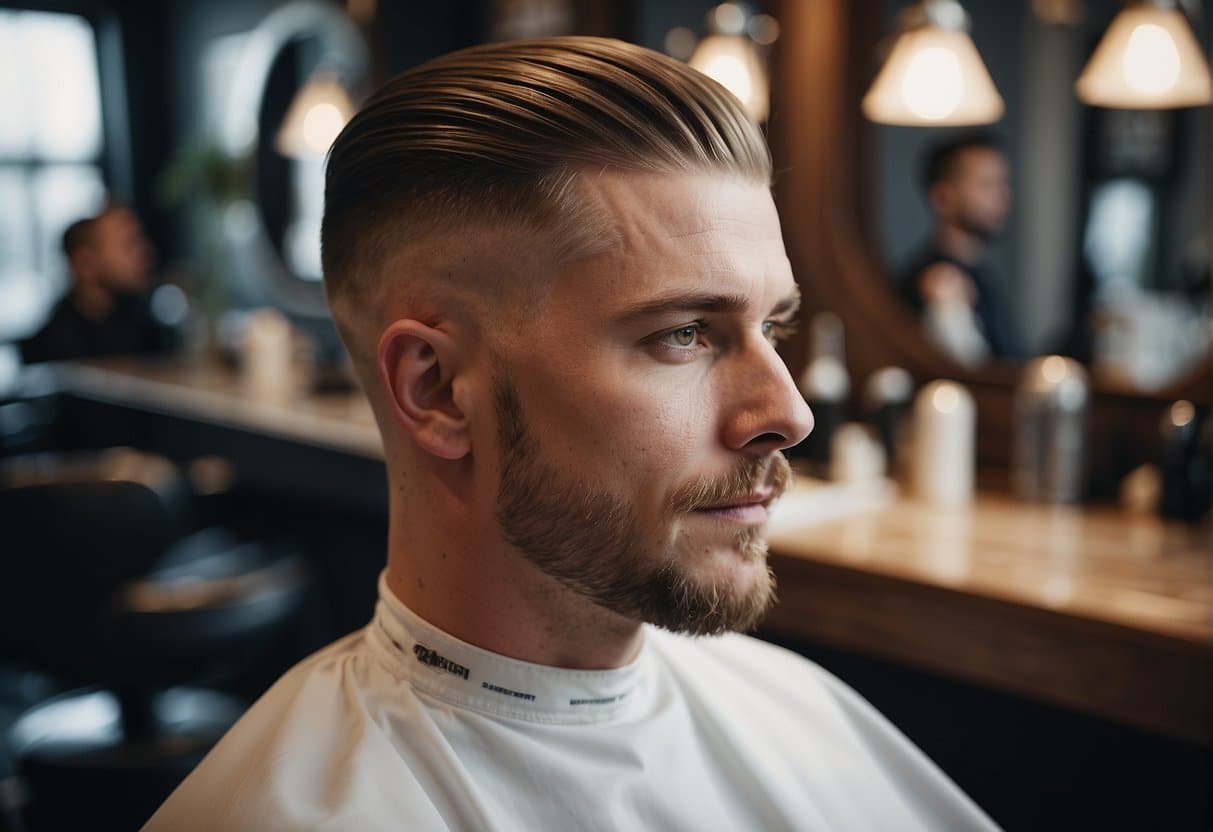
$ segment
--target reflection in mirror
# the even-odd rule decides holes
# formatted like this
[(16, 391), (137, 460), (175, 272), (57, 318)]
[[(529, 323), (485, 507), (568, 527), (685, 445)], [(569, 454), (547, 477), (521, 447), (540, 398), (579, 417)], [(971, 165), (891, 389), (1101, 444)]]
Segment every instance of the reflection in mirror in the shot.
[[(939, 349), (970, 367), (1056, 352), (1089, 364), (1096, 379), (1124, 389), (1160, 388), (1193, 371), (1210, 353), (1209, 292), (1210, 108), (1146, 111), (1086, 107), (1075, 95), (1073, 83), (1121, 5), (1113, 0), (1058, 3), (1004, 3), (997, 0), (966, 0), (974, 41), (1007, 104), (1004, 118), (979, 134), (942, 129), (877, 126), (878, 234), (891, 283)], [(1191, 21), (1203, 48), (1208, 51), (1211, 24), (1208, 6)], [(895, 16), (906, 3), (889, 2), (885, 31), (893, 31)]]
[(1007, 324), (1010, 316), (1000, 275), (989, 261), (988, 246), (1003, 231), (1011, 205), (1010, 170), (1005, 153), (995, 138), (986, 134), (967, 134), (936, 145), (928, 151), (922, 177), (923, 193), (932, 218), (932, 226), (925, 240), (896, 279), (902, 296), (918, 316), (927, 335), (961, 364), (977, 365), (991, 358), (1012, 359), (1022, 354), (1015, 332)]
[(303, 36), (289, 43), (278, 53), (268, 75), (260, 111), (254, 183), (255, 202), (260, 208), (268, 238), (291, 274), (302, 280), (318, 282), (321, 278), (319, 233), (323, 207), (323, 154), (284, 154), (280, 147), (281, 127), (297, 94), (322, 59), (322, 45), (315, 36)]

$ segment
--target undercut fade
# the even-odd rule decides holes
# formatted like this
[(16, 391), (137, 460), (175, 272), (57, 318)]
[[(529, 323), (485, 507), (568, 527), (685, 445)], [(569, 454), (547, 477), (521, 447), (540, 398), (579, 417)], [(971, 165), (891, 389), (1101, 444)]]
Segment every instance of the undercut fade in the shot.
[(560, 259), (589, 254), (609, 243), (610, 232), (577, 190), (577, 176), (586, 171), (616, 170), (661, 173), (716, 173), (770, 185), (772, 160), (759, 128), (746, 116), (739, 101), (715, 81), (669, 56), (619, 41), (587, 37), (565, 37), (477, 46), (443, 56), (400, 75), (380, 89), (344, 129), (331, 148), (326, 171), (325, 211), (321, 232), (325, 287), (339, 327), (348, 335), (344, 309), (371, 309), (386, 279), (386, 259), (407, 243), (477, 225), (491, 228), (509, 224), (538, 233)]

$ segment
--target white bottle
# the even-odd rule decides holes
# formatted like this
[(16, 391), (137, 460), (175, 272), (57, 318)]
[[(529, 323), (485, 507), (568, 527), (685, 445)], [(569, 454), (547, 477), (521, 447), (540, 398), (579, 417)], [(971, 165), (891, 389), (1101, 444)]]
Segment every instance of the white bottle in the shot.
[(970, 502), (973, 496), (976, 463), (975, 446), (975, 408), (972, 396), (963, 386), (951, 381), (936, 380), (927, 385), (919, 392), (914, 405), (914, 434), (911, 458), (911, 488), (914, 495), (925, 502), (940, 506), (958, 506)]

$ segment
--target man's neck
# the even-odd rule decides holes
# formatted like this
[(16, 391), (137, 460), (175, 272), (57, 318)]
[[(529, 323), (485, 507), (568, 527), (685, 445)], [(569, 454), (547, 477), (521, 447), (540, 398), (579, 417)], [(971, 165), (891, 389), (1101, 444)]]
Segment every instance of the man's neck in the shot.
[[(388, 587), (403, 604), (429, 623), (463, 641), (505, 656), (542, 665), (576, 669), (609, 669), (628, 665), (638, 654), (643, 644), (643, 627), (595, 605), (542, 572), (506, 543), (475, 540), (475, 533), (447, 534), (447, 530), (455, 527), (412, 512), (407, 518), (394, 507), (389, 536)], [(441, 540), (426, 540), (426, 529), (442, 529)]]
[(944, 253), (969, 266), (976, 266), (981, 263), (985, 253), (985, 242), (978, 236), (949, 223), (942, 223), (936, 228), (935, 241), (938, 248)]
[(94, 321), (102, 320), (109, 315), (115, 304), (114, 296), (107, 290), (101, 287), (85, 283), (77, 283), (73, 288), (70, 294), (70, 301), (78, 313), (87, 320)]

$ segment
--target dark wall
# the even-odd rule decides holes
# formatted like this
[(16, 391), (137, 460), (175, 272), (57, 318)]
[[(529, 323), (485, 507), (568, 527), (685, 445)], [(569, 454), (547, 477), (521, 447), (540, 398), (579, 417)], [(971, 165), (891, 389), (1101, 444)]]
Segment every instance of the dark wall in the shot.
[(637, 12), (635, 41), (650, 48), (661, 50), (666, 33), (671, 29), (677, 27), (686, 27), (699, 34), (703, 35), (706, 15), (717, 3), (710, 0), (666, 0), (666, 2), (651, 2), (640, 3)]
[(454, 50), (484, 41), (488, 33), (489, 10), (488, 0), (450, 0), (440, 3), (381, 3), (374, 47), (381, 57), (379, 63), (385, 76), (377, 80), (383, 81), (425, 61)]

